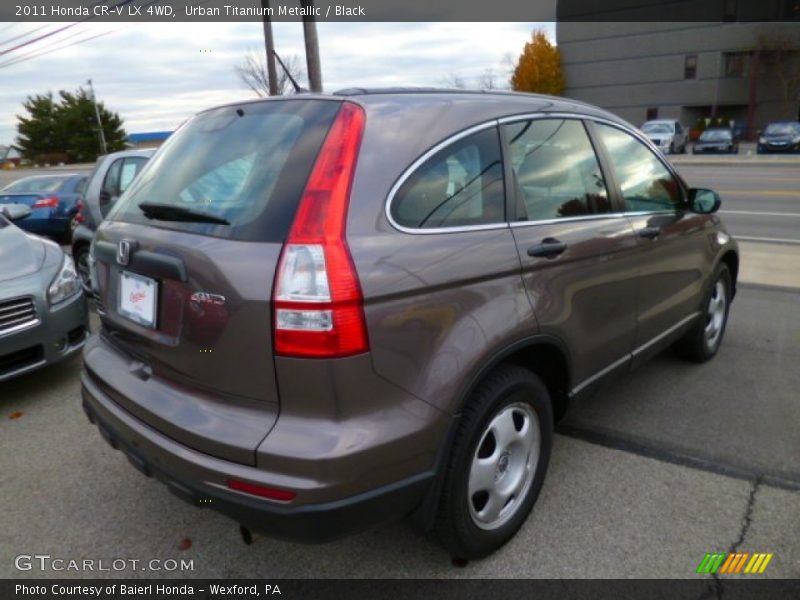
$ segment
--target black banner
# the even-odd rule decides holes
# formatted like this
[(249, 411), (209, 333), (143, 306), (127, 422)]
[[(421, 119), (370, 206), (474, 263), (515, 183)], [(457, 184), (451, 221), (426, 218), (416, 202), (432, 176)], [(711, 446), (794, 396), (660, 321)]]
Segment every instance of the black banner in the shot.
[(800, 19), (800, 0), (759, 1), (755, 0), (606, 0), (435, 0), (255, 0), (4, 0), (0, 5), (0, 21), (77, 21), (88, 20), (104, 22), (177, 22), (262, 21), (266, 15), (273, 21), (297, 21), (305, 17), (312, 17), (321, 22), (522, 22), (585, 21), (627, 22), (668, 21), (679, 22), (776, 21)]
[(208, 600), (220, 598), (235, 599), (325, 600), (416, 599), (434, 598), (438, 600), (519, 600), (523, 599), (550, 600), (582, 599), (591, 600), (667, 600), (724, 598), (728, 600), (786, 600), (800, 597), (800, 580), (713, 579), (707, 575), (688, 580), (392, 580), (167, 580), (4, 580), (0, 584), (0, 597), (4, 600), (38, 599), (61, 600)]

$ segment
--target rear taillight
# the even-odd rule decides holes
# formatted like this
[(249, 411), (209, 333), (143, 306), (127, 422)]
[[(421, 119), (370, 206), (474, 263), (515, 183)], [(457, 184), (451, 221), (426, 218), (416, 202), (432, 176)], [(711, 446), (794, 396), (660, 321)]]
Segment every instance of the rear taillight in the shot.
[(74, 218), (77, 223), (81, 224), (85, 222), (85, 217), (82, 213), (84, 206), (82, 199), (79, 199), (76, 204), (77, 211)]
[(321, 149), (308, 181), (279, 263), (274, 292), (275, 353), (283, 356), (329, 358), (353, 355), (369, 350), (363, 307), (363, 298), (355, 269), (345, 238), (346, 221), (351, 184), (363, 131), (365, 118), (363, 110), (355, 104), (346, 102), (342, 105)]
[(58, 197), (46, 197), (38, 200), (32, 205), (32, 208), (57, 208), (59, 204)]

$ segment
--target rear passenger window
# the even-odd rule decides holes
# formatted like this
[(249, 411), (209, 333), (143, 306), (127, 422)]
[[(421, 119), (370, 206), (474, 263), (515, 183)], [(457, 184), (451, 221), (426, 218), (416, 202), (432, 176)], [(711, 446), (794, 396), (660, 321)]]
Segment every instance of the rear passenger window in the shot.
[(435, 154), (412, 173), (396, 193), (390, 209), (392, 217), (396, 223), (404, 227), (418, 229), (485, 225), (505, 222), (505, 200), (502, 164), (498, 132), (492, 127), (461, 139)]
[(528, 121), (516, 122), (503, 126), (508, 143), (516, 187), (516, 221), (547, 220), (612, 212), (604, 177), (592, 146), (582, 122), (568, 119), (538, 119)]

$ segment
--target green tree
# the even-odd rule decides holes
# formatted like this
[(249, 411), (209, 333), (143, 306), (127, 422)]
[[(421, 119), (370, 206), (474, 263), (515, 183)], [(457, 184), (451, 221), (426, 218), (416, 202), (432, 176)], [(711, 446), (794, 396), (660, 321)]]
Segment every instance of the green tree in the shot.
[(510, 82), (513, 90), (517, 91), (541, 93), (552, 95), (559, 95), (563, 92), (565, 85), (565, 79), (561, 67), (560, 51), (550, 43), (543, 30), (535, 30), (532, 35), (532, 40), (526, 43), (514, 69)]
[[(29, 97), (23, 104), (28, 116), (18, 116), (18, 132), (17, 143), (25, 157), (35, 161), (42, 160), (50, 162), (53, 157), (63, 158), (66, 162), (92, 162), (102, 153), (93, 100), (84, 88), (79, 88), (77, 92), (59, 91), (59, 101), (54, 101), (52, 93)], [(124, 149), (127, 135), (124, 129), (122, 120), (117, 113), (108, 110), (102, 102), (97, 102), (106, 142), (107, 150), (111, 152)]]
[(28, 96), (23, 105), (29, 116), (25, 117), (18, 115), (18, 135), (16, 143), (24, 157), (33, 160), (40, 156), (56, 152), (64, 144), (56, 125), (56, 105), (51, 92), (43, 95)]

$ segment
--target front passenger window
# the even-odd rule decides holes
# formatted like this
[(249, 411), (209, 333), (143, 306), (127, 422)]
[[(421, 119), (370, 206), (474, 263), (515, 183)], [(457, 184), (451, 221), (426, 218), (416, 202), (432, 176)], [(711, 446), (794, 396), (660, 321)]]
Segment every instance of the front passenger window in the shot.
[(660, 160), (644, 144), (628, 133), (614, 127), (603, 124), (596, 124), (596, 130), (608, 153), (622, 192), (627, 212), (653, 212), (675, 210), (682, 205), (682, 192), (677, 180)]
[(572, 119), (537, 119), (504, 125), (516, 186), (516, 221), (533, 221), (599, 214), (612, 212), (605, 180), (592, 146), (582, 122)]

